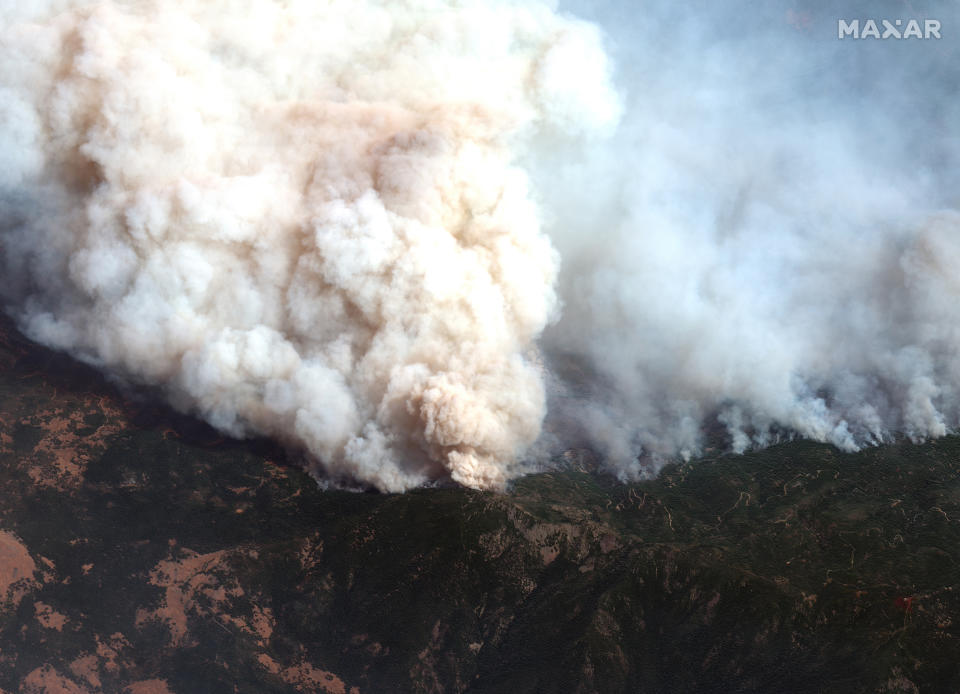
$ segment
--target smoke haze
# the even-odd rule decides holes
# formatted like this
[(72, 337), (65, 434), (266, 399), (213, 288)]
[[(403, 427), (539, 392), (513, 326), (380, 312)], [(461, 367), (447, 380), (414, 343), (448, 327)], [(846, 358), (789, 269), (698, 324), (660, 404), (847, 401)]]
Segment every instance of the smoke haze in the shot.
[[(197, 414), (231, 436), (268, 435), (305, 454), (307, 466), (323, 478), (357, 481), (393, 492), (445, 478), (478, 488), (500, 488), (532, 462), (576, 443), (596, 447), (624, 479), (651, 471), (658, 461), (702, 453), (708, 429), (720, 428), (734, 451), (768, 443), (793, 432), (851, 450), (902, 434), (918, 439), (951, 432), (960, 420), (960, 264), (958, 55), (950, 30), (960, 26), (960, 13), (952, 4), (851, 3), (845, 8), (751, 3), (554, 6), (535, 3), (116, 0), (94, 3), (65, 0), (20, 7), (0, 2), (0, 256), (3, 300), (26, 334), (135, 383), (159, 387), (177, 409)], [(917, 17), (941, 20), (942, 41), (837, 41), (837, 18)]]
[(838, 41), (837, 20), (938, 18), (944, 27), (960, 27), (960, 14), (955, 3), (830, 2), (647, 4), (643, 10), (608, 4), (575, 8), (607, 26), (627, 112), (615, 138), (543, 169), (555, 243), (565, 261), (560, 283), (564, 317), (542, 341), (557, 364), (575, 363), (585, 375), (560, 381), (552, 410), (562, 431), (576, 429), (629, 477), (667, 457), (698, 455), (705, 446), (704, 427), (723, 430), (727, 445), (738, 451), (797, 434), (850, 450), (905, 435), (915, 439), (944, 435), (958, 426), (960, 290), (956, 276), (960, 251), (960, 122), (958, 42), (951, 31), (940, 41)]

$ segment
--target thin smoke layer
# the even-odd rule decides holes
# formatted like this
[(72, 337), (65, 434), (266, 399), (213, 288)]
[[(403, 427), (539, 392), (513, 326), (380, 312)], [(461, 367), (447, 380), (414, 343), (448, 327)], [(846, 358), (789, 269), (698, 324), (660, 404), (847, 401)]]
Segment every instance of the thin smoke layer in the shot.
[(3, 296), (27, 335), (135, 382), (161, 387), (175, 407), (199, 414), (224, 433), (270, 435), (307, 453), (309, 466), (325, 476), (358, 481), (392, 492), (444, 478), (475, 487), (501, 487), (515, 473), (520, 455), (539, 435), (546, 400), (534, 340), (555, 313), (557, 260), (514, 154), (536, 133), (573, 138), (612, 128), (620, 110), (597, 29), (539, 4), (219, 1), (176, 0), (4, 4), (0, 40), (0, 136), (7, 161), (1, 173)]

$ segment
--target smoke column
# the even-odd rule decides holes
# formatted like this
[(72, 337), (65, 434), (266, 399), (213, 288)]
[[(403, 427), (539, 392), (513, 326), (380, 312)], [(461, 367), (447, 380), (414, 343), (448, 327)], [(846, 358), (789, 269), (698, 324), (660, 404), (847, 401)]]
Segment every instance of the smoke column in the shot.
[(397, 491), (443, 477), (474, 487), (501, 487), (540, 430), (546, 400), (534, 340), (555, 313), (557, 260), (514, 154), (537, 130), (562, 139), (613, 127), (619, 110), (597, 29), (537, 5), (423, 2), (312, 2), (153, 0), (140, 2), (64, 2), (3, 8), (2, 50), (3, 248), (5, 297), (28, 335), (137, 382), (161, 386), (177, 408), (197, 413), (228, 434), (268, 434), (305, 451), (321, 472)]
[[(325, 479), (353, 480), (392, 492), (446, 478), (478, 488), (500, 488), (530, 461), (583, 442), (603, 452), (608, 465), (626, 479), (651, 471), (659, 460), (700, 454), (714, 429), (738, 452), (793, 433), (853, 449), (905, 434), (916, 439), (947, 434), (960, 420), (960, 216), (957, 196), (960, 119), (957, 41), (960, 13), (951, 3), (849, 3), (843, 8), (791, 3), (630, 3), (562, 8), (531, 2), (317, 2), (160, 0), (0, 4), (0, 263), (2, 299), (25, 333), (129, 381), (158, 387), (179, 410), (197, 414), (231, 436), (268, 435), (303, 453), (308, 467)], [(940, 19), (943, 41), (837, 41), (837, 18), (903, 17)]]
[[(550, 416), (566, 438), (579, 428), (579, 438), (598, 448), (625, 478), (644, 473), (668, 458), (701, 454), (709, 436), (738, 452), (798, 434), (851, 450), (905, 435), (917, 441), (955, 430), (960, 420), (960, 105), (960, 6), (951, 2), (731, 2), (718, 3), (584, 3), (575, 11), (605, 24), (626, 112), (616, 136), (585, 151), (567, 151), (538, 166), (554, 241), (565, 263), (559, 280), (564, 316), (542, 340), (558, 375)], [(945, 30), (942, 40), (838, 40), (838, 19), (888, 21), (937, 19)]]

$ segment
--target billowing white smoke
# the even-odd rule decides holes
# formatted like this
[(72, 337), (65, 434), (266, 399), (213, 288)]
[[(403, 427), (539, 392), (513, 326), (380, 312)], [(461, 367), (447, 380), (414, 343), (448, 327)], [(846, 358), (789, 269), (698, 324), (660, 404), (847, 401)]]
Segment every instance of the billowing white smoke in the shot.
[[(536, 180), (548, 198), (551, 233), (564, 261), (559, 281), (564, 318), (546, 331), (542, 344), (559, 377), (548, 428), (571, 433), (599, 448), (625, 477), (654, 469), (665, 457), (698, 455), (710, 443), (740, 451), (796, 433), (850, 450), (903, 435), (917, 440), (954, 431), (960, 422), (960, 99), (959, 7), (955, 2), (897, 1), (677, 3), (655, 0), (642, 6), (582, 4), (608, 27), (626, 103), (622, 126), (614, 138), (583, 153), (566, 151), (540, 167)], [(937, 19), (953, 33), (942, 40), (838, 41), (838, 19)]]
[(543, 380), (533, 341), (556, 312), (555, 281), (558, 263), (513, 153), (535, 134), (560, 139), (612, 128), (619, 112), (598, 33), (591, 25), (558, 16), (548, 6), (473, 2), (155, 0), (90, 2), (79, 1), (3, 4), (0, 16), (0, 130), (4, 296), (28, 335), (137, 381), (162, 386), (177, 407), (200, 414), (225, 433), (271, 435), (302, 449), (324, 472), (396, 491), (444, 477), (475, 487), (500, 487), (514, 473), (517, 459), (539, 434), (545, 407)]
[[(545, 5), (523, 2), (199, 0), (59, 1), (16, 9), (0, 1), (0, 226), (4, 299), (28, 334), (135, 381), (160, 386), (176, 405), (235, 435), (266, 434), (304, 451), (317, 472), (395, 490), (447, 477), (476, 487), (498, 487), (519, 472), (522, 458), (586, 440), (627, 478), (650, 470), (649, 462), (699, 453), (717, 432), (737, 451), (791, 432), (851, 449), (905, 434), (916, 439), (944, 434), (960, 424), (960, 164), (960, 60), (948, 33), (960, 24), (956, 3), (930, 1), (924, 11), (943, 25), (943, 42), (838, 42), (837, 18), (901, 17), (901, 2), (771, 3), (584, 3), (607, 33)], [(611, 87), (605, 48), (614, 52), (620, 96)], [(537, 441), (549, 399), (548, 433)]]

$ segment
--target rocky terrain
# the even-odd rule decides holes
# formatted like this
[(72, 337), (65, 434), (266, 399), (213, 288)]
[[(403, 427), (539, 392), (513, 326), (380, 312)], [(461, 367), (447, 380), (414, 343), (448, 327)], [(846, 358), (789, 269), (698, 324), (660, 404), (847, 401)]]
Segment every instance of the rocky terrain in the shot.
[(899, 443), (848, 456), (818, 443), (794, 442), (744, 456), (724, 456), (667, 468), (657, 480), (625, 486), (603, 475), (590, 451), (568, 451), (553, 472), (524, 478), (505, 495), (444, 487), (395, 496), (322, 489), (268, 443), (225, 440), (205, 426), (116, 388), (93, 370), (31, 344), (3, 321), (0, 337), (0, 692), (38, 693), (401, 692), (960, 692), (960, 437), (918, 445)]

